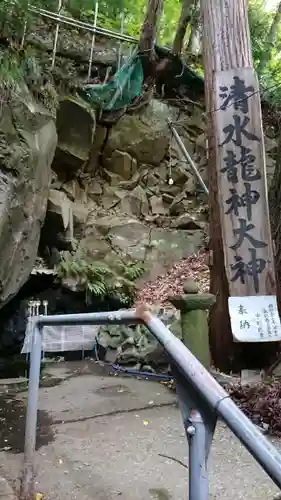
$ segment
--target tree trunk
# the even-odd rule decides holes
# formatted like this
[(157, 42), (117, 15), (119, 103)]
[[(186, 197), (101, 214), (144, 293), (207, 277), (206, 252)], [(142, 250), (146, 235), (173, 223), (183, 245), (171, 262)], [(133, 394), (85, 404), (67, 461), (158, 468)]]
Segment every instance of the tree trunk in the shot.
[(188, 43), (186, 49), (187, 54), (195, 55), (199, 55), (201, 52), (200, 45), (201, 47), (200, 36), (200, 32), (197, 26), (192, 26), (190, 35)]
[[(142, 28), (139, 45), (139, 50), (141, 57), (144, 76), (145, 81), (151, 88), (154, 84), (156, 76), (157, 68), (156, 54), (155, 53), (154, 46), (156, 41), (159, 23), (163, 8), (163, 0), (148, 0), (147, 9)], [(165, 71), (167, 60), (165, 63), (162, 70)]]
[(196, 0), (182, 0), (182, 4), (181, 11), (174, 39), (172, 47), (172, 52), (175, 54), (181, 54), (182, 52), (184, 41), (185, 36), (188, 23), (191, 21), (192, 15), (192, 11)]
[(161, 17), (163, 6), (163, 0), (148, 0), (147, 9), (143, 25), (141, 31), (139, 46), (140, 52), (144, 54), (147, 59), (153, 60), (155, 56), (154, 49), (154, 45), (156, 41), (157, 34), (159, 23)]
[(278, 28), (280, 24), (281, 20), (281, 1), (280, 1), (271, 25), (268, 35), (266, 44), (266, 48), (262, 56), (258, 69), (258, 73), (261, 74), (265, 67), (267, 63), (270, 59), (271, 51), (275, 44), (278, 32)]
[[(194, 13), (192, 17), (191, 24), (191, 30), (188, 43), (186, 49), (187, 53), (194, 54), (192, 55), (197, 55), (201, 52), (199, 47), (201, 46), (201, 30), (199, 26), (200, 14), (200, 9), (197, 0), (196, 1), (194, 8)], [(195, 47), (196, 43), (198, 47), (196, 49)]]
[[(210, 314), (210, 344), (213, 361), (218, 368), (226, 372), (241, 369), (246, 364), (247, 368), (251, 368), (250, 361), (258, 363), (261, 355), (265, 362), (267, 349), (264, 343), (260, 346), (253, 344), (246, 345), (233, 342), (228, 309), (228, 298), (229, 294), (228, 283), (224, 263), (224, 255), (220, 217), (220, 199), (218, 191), (218, 183), (216, 166), (217, 158), (216, 151), (215, 122), (214, 117), (216, 107), (214, 93), (214, 76), (216, 72), (233, 69), (234, 68), (253, 67), (249, 29), (247, 15), (247, 0), (236, 0), (234, 9), (233, 0), (201, 0), (201, 6), (203, 26), (203, 50), (205, 81), (205, 91), (208, 141), (209, 154), (208, 163), (209, 190), (210, 256), (211, 293), (217, 296), (217, 301)], [(239, 36), (236, 35), (239, 28)], [(269, 350), (273, 351), (270, 345)]]
[(279, 311), (281, 311), (281, 297), (280, 293), (281, 273), (281, 219), (280, 215), (281, 207), (281, 153), (280, 155), (281, 140), (279, 140), (278, 149), (279, 153), (276, 161), (276, 165), (272, 181), (271, 182), (269, 190), (269, 198), (270, 218), (273, 241), (274, 241), (275, 259), (275, 265), (276, 269), (277, 279), (279, 306)]

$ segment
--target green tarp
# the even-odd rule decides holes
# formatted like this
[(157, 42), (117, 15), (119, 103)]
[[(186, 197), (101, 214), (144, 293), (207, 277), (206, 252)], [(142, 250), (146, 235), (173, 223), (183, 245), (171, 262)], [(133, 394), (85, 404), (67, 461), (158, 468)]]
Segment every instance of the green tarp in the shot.
[(118, 110), (131, 103), (135, 98), (141, 94), (143, 82), (143, 71), (141, 61), (137, 55), (134, 55), (126, 61), (119, 71), (116, 72), (112, 80), (105, 84), (96, 84), (85, 87), (80, 90), (81, 95), (91, 106), (99, 108), (106, 111)]

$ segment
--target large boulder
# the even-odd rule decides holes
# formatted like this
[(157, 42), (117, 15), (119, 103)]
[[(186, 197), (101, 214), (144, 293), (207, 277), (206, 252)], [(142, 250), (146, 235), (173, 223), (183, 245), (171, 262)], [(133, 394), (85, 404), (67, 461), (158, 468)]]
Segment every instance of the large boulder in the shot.
[(45, 217), (49, 188), (51, 180), (51, 166), (57, 143), (57, 136), (54, 121), (45, 109), (34, 101), (25, 87), (17, 90), (15, 97), (1, 108), (0, 121), (0, 237), (1, 241), (0, 254), (0, 307), (10, 300), (18, 291), (28, 278), (36, 259), (41, 229)]
[(104, 162), (104, 166), (108, 168), (109, 171), (118, 175), (122, 178), (127, 180), (131, 178), (135, 174), (137, 170), (137, 163), (136, 159), (126, 152), (117, 150), (114, 150), (111, 155), (109, 159), (105, 158)]
[(78, 252), (91, 258), (102, 258), (109, 262), (114, 262), (114, 259), (123, 258), (130, 260), (138, 261), (144, 264), (146, 269), (146, 277), (152, 278), (165, 271), (169, 266), (193, 253), (197, 252), (202, 245), (203, 241), (203, 231), (199, 230), (171, 230), (163, 228), (152, 228), (132, 215), (128, 215), (118, 212), (114, 214), (101, 216), (98, 212), (88, 217), (84, 232), (84, 236), (80, 241), (78, 248)]
[[(140, 221), (141, 211), (144, 205), (140, 204), (140, 198), (128, 197), (125, 207), (120, 204), (120, 200), (116, 207), (111, 209), (98, 207), (90, 201), (86, 204), (78, 205), (65, 198), (62, 192), (51, 190), (49, 200), (47, 218), (47, 222), (51, 214), (56, 214), (57, 222), (53, 221), (51, 225), (56, 235), (62, 232), (62, 237), (59, 242), (52, 242), (49, 246), (55, 246), (61, 250), (63, 249), (63, 242), (69, 241), (69, 208), (73, 218), (72, 235), (76, 241), (75, 252), (77, 260), (81, 258), (89, 262), (98, 261), (106, 262), (111, 267), (120, 259), (128, 262), (135, 261), (145, 268), (145, 272), (141, 279), (152, 279), (162, 273), (174, 263), (196, 252), (202, 247), (204, 234), (200, 226), (194, 223), (183, 229), (173, 229), (151, 226), (144, 219)], [(47, 239), (52, 236), (49, 225)], [(69, 286), (68, 279), (63, 284)], [(71, 287), (75, 289), (75, 284), (71, 282)], [(45, 226), (43, 235), (47, 230)], [(138, 212), (138, 217), (133, 212)], [(134, 195), (134, 190), (130, 194)], [(125, 213), (125, 209), (130, 213)]]
[(95, 134), (96, 126), (95, 112), (90, 106), (81, 99), (72, 97), (66, 97), (61, 100), (57, 114), (57, 118), (56, 122), (58, 137), (58, 145), (53, 166), (54, 170), (61, 176), (68, 178), (78, 173), (87, 163), (90, 159), (92, 154), (92, 148)]
[(103, 153), (104, 163), (107, 169), (118, 173), (116, 164), (120, 165), (120, 175), (124, 177), (124, 161), (121, 162), (119, 158), (116, 158), (116, 151), (129, 153), (140, 164), (159, 165), (164, 158), (168, 149), (171, 134), (167, 122), (167, 118), (176, 119), (176, 110), (159, 101), (153, 99), (151, 103), (138, 114), (131, 115), (125, 114), (111, 130)]
[(89, 159), (86, 164), (84, 170), (94, 176), (99, 167), (100, 160), (102, 149), (105, 143), (107, 136), (107, 128), (98, 124), (97, 124), (94, 137)]

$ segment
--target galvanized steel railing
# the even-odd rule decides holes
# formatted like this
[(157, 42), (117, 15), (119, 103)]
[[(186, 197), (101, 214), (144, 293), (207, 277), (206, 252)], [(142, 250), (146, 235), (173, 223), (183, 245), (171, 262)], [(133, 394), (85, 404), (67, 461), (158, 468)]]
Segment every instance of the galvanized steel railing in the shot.
[(33, 318), (33, 339), (29, 380), (25, 439), (24, 464), (21, 485), (21, 500), (28, 500), (34, 496), (34, 464), (40, 371), (42, 344), (42, 332), (45, 325), (74, 325), (78, 324), (91, 325), (116, 324), (144, 324), (162, 345), (169, 356), (174, 372), (180, 408), (189, 445), (189, 500), (208, 500), (208, 484), (207, 461), (218, 416), (223, 420), (267, 473), (279, 488), (281, 488), (281, 456), (271, 444), (239, 409), (226, 392), (192, 354), (179, 339), (175, 337), (165, 325), (143, 305), (134, 310), (124, 310), (113, 312), (109, 312), (47, 316), (38, 316)]

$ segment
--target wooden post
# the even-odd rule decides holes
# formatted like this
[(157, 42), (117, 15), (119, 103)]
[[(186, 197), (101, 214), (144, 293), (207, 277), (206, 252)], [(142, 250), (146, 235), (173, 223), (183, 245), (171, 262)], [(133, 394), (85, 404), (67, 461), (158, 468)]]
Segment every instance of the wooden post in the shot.
[[(228, 297), (253, 297), (275, 295), (275, 279), (268, 209), (262, 122), (258, 83), (253, 67), (247, 12), (248, 0), (201, 0), (203, 27), (205, 90), (208, 126), (208, 138), (209, 152), (208, 165), (209, 179), (211, 292), (216, 295), (217, 301), (210, 315), (210, 338), (212, 357), (217, 367), (226, 372), (247, 365), (247, 352), (251, 355), (252, 349), (246, 349), (243, 344), (234, 344), (230, 322)], [(270, 363), (271, 355), (276, 351), (276, 344), (268, 343), (255, 348), (257, 365)], [(241, 322), (247, 329), (249, 323)], [(255, 303), (258, 309), (258, 297)]]
[(215, 297), (210, 294), (198, 294), (198, 287), (196, 283), (192, 281), (187, 281), (184, 287), (185, 294), (169, 298), (170, 302), (181, 312), (182, 341), (205, 367), (205, 368), (210, 369), (210, 353), (209, 346), (208, 325), (206, 312), (215, 302)]

